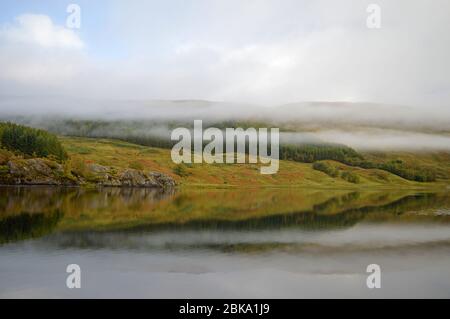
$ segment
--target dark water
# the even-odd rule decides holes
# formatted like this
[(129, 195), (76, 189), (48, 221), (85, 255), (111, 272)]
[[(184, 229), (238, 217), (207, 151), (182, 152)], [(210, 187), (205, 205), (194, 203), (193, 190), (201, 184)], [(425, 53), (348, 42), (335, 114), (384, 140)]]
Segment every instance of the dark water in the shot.
[[(366, 191), (362, 192), (301, 189), (184, 190), (163, 192), (146, 189), (122, 189), (84, 190), (72, 188), (37, 188), (3, 187), (0, 191), (0, 298), (52, 297), (148, 297), (157, 298), (232, 297), (236, 298), (369, 297), (450, 297), (450, 194), (445, 192)], [(77, 263), (81, 268), (81, 289), (68, 289), (66, 285), (66, 266)], [(381, 268), (381, 289), (369, 289), (366, 284), (368, 264), (378, 264)]]

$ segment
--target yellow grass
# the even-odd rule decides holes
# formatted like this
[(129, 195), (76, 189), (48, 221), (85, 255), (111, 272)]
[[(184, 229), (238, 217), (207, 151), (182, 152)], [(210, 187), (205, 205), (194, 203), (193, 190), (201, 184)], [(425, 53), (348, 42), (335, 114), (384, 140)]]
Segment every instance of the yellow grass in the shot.
[(260, 164), (182, 164), (184, 174), (177, 175), (176, 164), (171, 160), (170, 150), (137, 145), (117, 140), (68, 137), (62, 137), (61, 140), (73, 161), (81, 160), (87, 163), (95, 163), (120, 169), (138, 167), (145, 170), (161, 172), (171, 176), (182, 186), (221, 187), (297, 187), (320, 188), (382, 188), (386, 187), (405, 188), (447, 187), (448, 181), (443, 181), (436, 183), (421, 183), (409, 181), (387, 172), (375, 169), (364, 169), (356, 167), (352, 167), (336, 162), (328, 161), (342, 171), (350, 171), (359, 176), (361, 182), (357, 184), (348, 182), (339, 177), (334, 178), (312, 168), (312, 164), (287, 161), (280, 161), (280, 167), (278, 173), (271, 175), (260, 175)]

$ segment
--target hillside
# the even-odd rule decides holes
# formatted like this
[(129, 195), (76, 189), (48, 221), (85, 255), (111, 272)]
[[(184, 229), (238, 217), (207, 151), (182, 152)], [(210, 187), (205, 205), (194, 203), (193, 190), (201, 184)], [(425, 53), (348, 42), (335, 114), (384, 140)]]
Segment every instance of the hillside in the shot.
[(163, 145), (138, 141), (134, 144), (134, 140), (109, 139), (98, 137), (62, 137), (46, 131), (12, 123), (0, 124), (0, 184), (19, 185), (113, 186), (166, 187), (176, 184), (209, 187), (273, 186), (280, 187), (321, 187), (332, 188), (391, 187), (412, 188), (447, 187), (450, 180), (450, 154), (446, 152), (359, 152), (345, 145), (323, 143), (319, 144), (285, 144), (280, 146), (280, 167), (277, 173), (272, 175), (260, 175), (260, 164), (174, 164), (170, 156), (171, 145)]
[[(202, 164), (178, 165), (173, 163), (170, 157), (170, 150), (158, 148), (143, 146), (117, 140), (70, 137), (62, 137), (61, 141), (71, 159), (71, 163), (77, 162), (94, 163), (119, 169), (133, 168), (160, 172), (171, 176), (181, 185), (212, 186), (217, 187), (240, 186), (275, 186), (279, 187), (288, 186), (340, 188), (383, 187), (421, 188), (426, 187), (445, 187), (450, 184), (448, 179), (443, 177), (448, 176), (448, 155), (436, 156), (416, 154), (415, 160), (424, 157), (429, 166), (440, 167), (443, 172), (437, 182), (429, 183), (421, 183), (409, 181), (388, 172), (377, 169), (366, 169), (348, 166), (344, 164), (332, 161), (325, 161), (342, 173), (347, 172), (358, 177), (357, 183), (347, 181), (341, 177), (332, 177), (321, 171), (313, 169), (314, 164), (280, 160), (280, 168), (278, 173), (273, 175), (260, 175), (259, 164)], [(371, 154), (374, 159), (380, 158), (389, 159), (389, 154)]]

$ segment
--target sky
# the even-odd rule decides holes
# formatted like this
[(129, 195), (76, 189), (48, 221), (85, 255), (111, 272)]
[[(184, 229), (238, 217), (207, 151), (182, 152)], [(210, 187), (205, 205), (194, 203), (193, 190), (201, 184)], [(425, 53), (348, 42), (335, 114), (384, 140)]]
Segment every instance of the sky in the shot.
[[(76, 1), (30, 0), (12, 1), (0, 0), (0, 96), (52, 96), (101, 99), (154, 100), (196, 99), (247, 103), (269, 106), (305, 101), (331, 101), (368, 102), (408, 106), (431, 112), (450, 108), (450, 2), (446, 0), (425, 1), (353, 0), (229, 0), (225, 1), (211, 0), (121, 1), (117, 0)], [(66, 7), (75, 2), (81, 9), (80, 29), (68, 28)], [(367, 7), (371, 2), (380, 6), (380, 28), (367, 28)]]

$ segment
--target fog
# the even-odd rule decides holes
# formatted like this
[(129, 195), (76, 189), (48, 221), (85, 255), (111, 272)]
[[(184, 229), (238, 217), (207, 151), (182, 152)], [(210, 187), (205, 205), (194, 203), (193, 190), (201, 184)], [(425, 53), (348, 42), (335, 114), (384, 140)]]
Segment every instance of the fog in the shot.
[(353, 147), (358, 150), (371, 151), (450, 151), (450, 134), (430, 134), (407, 131), (386, 130), (378, 129), (367, 129), (349, 130), (345, 131), (341, 130), (333, 130), (325, 129), (325, 130), (308, 133), (284, 133), (285, 136), (280, 138), (283, 142), (300, 143), (307, 143), (320, 141), (330, 143), (342, 144)]
[[(372, 30), (367, 24), (369, 1), (348, 0), (336, 1), (328, 0), (194, 1), (169, 0), (165, 2), (136, 0), (132, 2), (109, 1), (100, 5), (90, 1), (80, 3), (81, 13), (80, 30), (66, 26), (67, 13), (64, 7), (50, 2), (40, 5), (1, 3), (0, 32), (0, 119), (17, 121), (44, 128), (50, 128), (63, 120), (148, 121), (148, 125), (138, 124), (129, 133), (136, 136), (166, 136), (170, 128), (167, 123), (171, 121), (186, 123), (198, 118), (210, 123), (232, 120), (254, 121), (298, 133), (292, 138), (295, 143), (307, 140), (342, 143), (362, 149), (448, 149), (450, 126), (450, 43), (448, 39), (450, 3), (444, 0), (427, 1), (379, 0), (380, 14), (380, 27)], [(120, 136), (122, 131), (112, 125), (90, 133), (96, 135)]]
[(155, 137), (169, 140), (171, 130), (176, 126), (191, 126), (194, 119), (202, 119), (207, 126), (234, 120), (281, 128), (281, 142), (294, 144), (305, 143), (335, 143), (344, 144), (360, 150), (399, 150), (430, 151), (435, 150), (450, 151), (450, 111), (444, 108), (427, 110), (423, 108), (369, 103), (322, 102), (308, 102), (274, 106), (195, 100), (157, 101), (83, 99), (63, 97), (32, 98), (28, 97), (2, 97), (0, 101), (0, 119), (13, 121), (39, 128), (48, 129), (64, 135), (80, 135), (80, 128), (63, 124), (65, 120), (95, 120), (104, 124), (89, 131), (88, 135), (94, 137), (114, 137), (119, 138), (125, 135), (137, 137)]
[(241, 103), (200, 100), (131, 100), (91, 99), (56, 96), (50, 97), (30, 96), (32, 97), (0, 96), (0, 114), (3, 118), (18, 116), (28, 116), (36, 118), (61, 117), (68, 117), (76, 119), (119, 120), (125, 119), (132, 120), (190, 120), (199, 119), (213, 121), (240, 120), (259, 120), (276, 123), (287, 123), (291, 122), (299, 124), (310, 129), (323, 129), (323, 127), (348, 125), (357, 126), (370, 126), (403, 129), (442, 131), (450, 131), (450, 107), (437, 107), (431, 108), (358, 102), (305, 102), (282, 105), (262, 105)]

